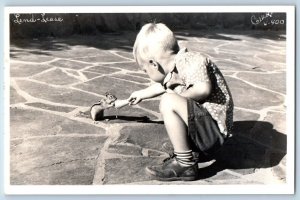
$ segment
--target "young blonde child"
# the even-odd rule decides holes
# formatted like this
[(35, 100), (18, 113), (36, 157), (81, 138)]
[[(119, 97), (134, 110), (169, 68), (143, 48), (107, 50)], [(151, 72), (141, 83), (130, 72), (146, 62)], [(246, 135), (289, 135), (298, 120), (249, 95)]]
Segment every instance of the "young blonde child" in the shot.
[(189, 181), (197, 179), (198, 175), (198, 166), (192, 152), (200, 152), (205, 155), (211, 154), (214, 150), (222, 145), (225, 139), (230, 133), (232, 127), (233, 111), (233, 101), (229, 89), (223, 76), (215, 64), (207, 58), (199, 53), (193, 52), (188, 52), (186, 48), (180, 50), (176, 39), (172, 31), (165, 25), (161, 23), (150, 23), (143, 26), (136, 38), (133, 50), (134, 57), (137, 63), (149, 76), (156, 83), (142, 90), (133, 92), (129, 98), (131, 105), (137, 104), (143, 100), (155, 97), (161, 95), (160, 109), (164, 122), (165, 127), (174, 149), (174, 156), (164, 162), (160, 165), (147, 167), (145, 171), (156, 179), (164, 181), (180, 180)]

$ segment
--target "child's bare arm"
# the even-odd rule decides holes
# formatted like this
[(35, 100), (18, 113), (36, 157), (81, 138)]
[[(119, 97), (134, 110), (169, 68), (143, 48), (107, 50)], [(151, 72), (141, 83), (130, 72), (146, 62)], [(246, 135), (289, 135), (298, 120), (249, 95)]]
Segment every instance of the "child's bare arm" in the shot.
[(190, 87), (185, 91), (180, 94), (181, 96), (192, 99), (196, 101), (201, 101), (205, 99), (210, 95), (212, 87), (210, 82), (199, 82)]
[(129, 104), (133, 105), (137, 104), (141, 101), (145, 99), (152, 98), (160, 95), (164, 93), (166, 91), (160, 83), (155, 83), (150, 86), (144, 89), (133, 92), (129, 98), (128, 101), (132, 103)]

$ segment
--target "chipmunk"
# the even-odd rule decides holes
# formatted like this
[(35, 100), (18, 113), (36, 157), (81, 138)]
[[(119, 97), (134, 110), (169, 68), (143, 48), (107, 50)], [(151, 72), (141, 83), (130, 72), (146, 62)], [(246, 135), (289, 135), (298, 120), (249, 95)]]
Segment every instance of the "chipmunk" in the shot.
[(98, 104), (102, 105), (104, 109), (110, 107), (114, 105), (114, 103), (117, 99), (118, 98), (114, 95), (108, 92), (105, 93), (105, 98), (103, 98), (96, 104)]
[(105, 93), (105, 98), (103, 98), (96, 103), (92, 105), (90, 111), (91, 117), (93, 120), (102, 119), (104, 114), (103, 113), (104, 110), (113, 106), (114, 106), (114, 104), (117, 99), (118, 98), (114, 95), (108, 92)]

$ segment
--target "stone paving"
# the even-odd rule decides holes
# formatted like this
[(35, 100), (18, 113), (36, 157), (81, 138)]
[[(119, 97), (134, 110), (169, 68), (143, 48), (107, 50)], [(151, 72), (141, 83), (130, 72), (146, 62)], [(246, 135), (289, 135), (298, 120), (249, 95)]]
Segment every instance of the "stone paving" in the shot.
[(10, 87), (10, 151), (11, 159), (10, 180), (12, 185), (49, 185), (58, 184), (62, 185), (135, 184), (195, 184), (199, 185), (210, 184), (255, 184), (286, 183), (286, 140), (285, 121), (286, 107), (285, 103), (286, 90), (285, 83), (286, 71), (285, 48), (286, 42), (284, 33), (267, 31), (229, 31), (221, 33), (215, 32), (183, 31), (176, 33), (181, 47), (187, 47), (191, 50), (199, 51), (211, 58), (221, 69), (231, 89), (235, 104), (234, 117), (234, 134), (214, 157), (199, 164), (200, 175), (199, 180), (188, 182), (163, 182), (151, 180), (145, 173), (144, 166), (160, 163), (170, 153), (162, 145), (170, 144), (158, 109), (159, 97), (145, 101), (133, 107), (125, 107), (119, 110), (111, 109), (105, 112), (105, 120), (94, 122), (88, 116), (88, 108), (103, 96), (106, 91), (116, 94), (119, 99), (128, 98), (133, 91), (147, 87), (151, 82), (143, 72), (138, 70), (131, 54), (135, 33), (127, 32), (116, 34), (101, 34), (93, 36), (74, 36), (67, 38), (47, 38), (14, 40), (11, 44)]

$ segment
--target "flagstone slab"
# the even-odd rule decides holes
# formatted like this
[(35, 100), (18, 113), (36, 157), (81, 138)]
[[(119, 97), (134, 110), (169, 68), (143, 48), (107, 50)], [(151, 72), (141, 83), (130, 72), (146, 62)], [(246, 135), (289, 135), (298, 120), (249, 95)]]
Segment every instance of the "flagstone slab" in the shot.
[(138, 83), (143, 83), (141, 84), (146, 83), (150, 83), (150, 80), (148, 79), (141, 78), (137, 77), (124, 74), (115, 74), (111, 76), (114, 77), (126, 80), (131, 81)]
[[(230, 170), (241, 175), (245, 175), (254, 174), (256, 169), (257, 168), (247, 168), (243, 169), (228, 169)], [(251, 162), (253, 162), (252, 160)]]
[(127, 155), (134, 156), (142, 156), (142, 148), (138, 146), (134, 145), (130, 145), (123, 143), (118, 143), (116, 144), (110, 144), (107, 150), (107, 152), (112, 153)]
[(68, 75), (68, 74), (64, 72), (60, 69), (54, 69), (52, 70), (41, 74), (35, 75), (37, 76), (32, 77), (32, 79), (40, 81), (48, 84), (57, 85), (66, 85), (74, 83), (79, 82), (79, 79), (73, 77)]
[[(211, 35), (211, 37), (218, 37), (221, 39), (216, 39), (212, 38), (210, 39), (206, 39), (210, 37), (208, 34), (207, 36), (203, 36), (206, 38), (202, 38), (196, 39), (196, 41), (189, 38), (187, 38), (188, 43), (187, 44), (188, 49), (192, 49), (197, 51), (197, 49), (202, 50), (207, 50), (212, 49), (219, 46), (220, 45), (224, 46), (229, 45), (229, 42), (227, 40), (223, 40), (220, 38), (225, 38), (224, 36), (218, 35)], [(232, 38), (232, 42), (233, 41), (236, 39)]]
[(53, 56), (60, 58), (70, 59), (74, 59), (86, 57), (91, 56), (97, 56), (104, 53), (103, 52), (101, 49), (93, 48), (90, 47), (85, 45), (78, 45), (72, 46), (68, 45), (69, 48), (64, 50), (58, 51), (50, 51), (49, 54), (51, 54)]
[(278, 54), (263, 53), (256, 56), (258, 57), (268, 62), (268, 61), (275, 62), (286, 63), (286, 55), (284, 54), (280, 54), (276, 53)]
[(135, 145), (139, 145), (140, 147), (145, 148), (152, 149), (164, 152), (167, 150), (162, 146), (170, 142), (168, 135), (163, 124), (145, 124), (147, 123), (132, 127), (128, 126), (125, 126), (120, 132), (120, 137), (118, 138), (118, 142), (119, 141)]
[(235, 72), (231, 71), (227, 71), (227, 69), (222, 69), (218, 66), (221, 71), (221, 72), (223, 75), (224, 76), (231, 76), (235, 74)]
[(255, 179), (253, 180), (245, 178), (239, 178), (241, 179), (236, 179), (222, 180), (206, 181), (205, 180), (205, 185), (262, 185), (262, 182), (260, 182)]
[[(234, 127), (233, 134), (214, 157), (215, 163), (200, 169), (201, 175), (199, 180), (191, 182), (166, 182), (154, 181), (145, 172), (145, 166), (161, 163), (169, 152), (171, 144), (162, 121), (158, 121), (159, 111), (159, 98), (143, 101), (137, 106), (127, 106), (118, 110), (112, 108), (105, 111), (106, 118), (99, 122), (92, 122), (89, 115), (89, 107), (107, 92), (111, 92), (120, 99), (127, 99), (132, 92), (148, 87), (149, 77), (133, 62), (132, 47), (136, 34), (127, 33), (99, 34), (95, 36), (73, 36), (69, 38), (25, 40), (11, 48), (11, 57), (19, 62), (11, 62), (11, 77), (28, 77), (46, 83), (42, 84), (34, 80), (14, 79), (21, 91), (39, 99), (33, 99), (28, 102), (11, 87), (11, 133), (11, 184), (52, 185), (92, 185), (94, 179), (100, 177), (98, 182), (102, 184), (153, 184), (157, 185), (170, 184), (226, 185), (231, 184), (262, 184), (263, 177), (257, 178), (265, 168), (269, 172), (266, 178), (285, 181), (286, 173), (286, 157), (287, 135), (285, 123), (286, 119), (284, 103), (286, 66), (285, 64), (286, 40), (279, 32), (252, 31), (244, 32), (229, 31), (225, 33), (206, 31), (187, 32), (179, 33), (180, 47), (187, 47), (191, 51), (197, 51), (211, 58), (223, 72), (231, 90), (235, 105), (238, 109), (234, 109)], [(120, 127), (120, 132), (113, 133), (114, 141), (104, 144), (109, 136), (103, 127)], [(70, 112), (79, 107), (85, 110), (71, 116)], [(81, 81), (72, 89), (64, 86)], [(37, 62), (33, 66), (25, 62)], [(45, 103), (43, 99), (57, 104)], [(60, 69), (48, 70), (54, 66)], [(88, 119), (80, 119), (75, 117), (83, 117)], [(105, 150), (107, 154), (99, 154)], [(38, 64), (45, 61), (48, 64)], [(252, 85), (241, 80), (249, 81)], [(101, 171), (99, 176), (94, 174)], [(25, 108), (20, 107), (25, 103)], [(265, 109), (271, 110), (266, 113)]]
[(116, 52), (119, 56), (120, 55), (129, 59), (134, 60), (133, 54), (130, 50), (130, 52), (124, 51), (118, 51)]
[(118, 158), (106, 159), (105, 162), (105, 169), (104, 184), (124, 184), (133, 182), (148, 181), (152, 179), (152, 178), (147, 175), (145, 171), (145, 167), (147, 166), (156, 165), (162, 162), (162, 158), (137, 157), (127, 158), (123, 157), (125, 158)]
[(278, 176), (278, 179), (284, 181), (285, 183), (286, 179), (286, 156), (281, 160), (280, 164), (272, 168), (272, 171), (277, 178)]
[(232, 60), (239, 62), (240, 63), (245, 63), (251, 66), (252, 66), (252, 68), (260, 69), (262, 71), (266, 71), (264, 72), (278, 70), (286, 68), (285, 67), (285, 65), (278, 65), (273, 63), (269, 61), (264, 60), (258, 57), (248, 56), (241, 55), (237, 57)]
[(243, 41), (244, 44), (250, 46), (254, 46), (258, 49), (265, 49), (263, 50), (275, 53), (284, 53), (286, 49), (285, 46), (285, 40), (284, 42), (282, 41), (270, 42), (270, 40), (266, 40), (264, 39), (257, 41), (259, 40), (251, 39), (250, 38), (248, 39)]
[(93, 180), (95, 162), (106, 139), (106, 136), (90, 137), (41, 137), (28, 139), (17, 145), (11, 153), (11, 184), (16, 185), (34, 185), (70, 184), (74, 185), (81, 184), (91, 184)]
[(234, 123), (236, 121), (246, 122), (247, 121), (257, 121), (259, 119), (260, 115), (256, 113), (250, 112), (249, 112), (242, 110), (234, 109), (233, 119)]
[(128, 59), (112, 54), (108, 52), (102, 51), (104, 52), (102, 52), (96, 56), (92, 56), (82, 57), (73, 58), (74, 60), (85, 61), (83, 62), (100, 63), (117, 62), (128, 61)]
[(92, 67), (86, 70), (86, 71), (90, 72), (94, 72), (102, 74), (109, 74), (114, 73), (122, 70), (114, 68), (108, 67), (111, 65), (104, 66), (106, 65), (97, 65), (99, 66)]
[(251, 73), (239, 72), (237, 76), (242, 79), (246, 81), (250, 82), (257, 85), (274, 91), (279, 92), (283, 94), (286, 94), (286, 74), (285, 72), (275, 73), (266, 74), (256, 73)]
[(285, 135), (289, 134), (286, 129), (286, 113), (278, 112), (268, 112), (267, 115), (264, 120), (269, 122), (273, 124), (273, 128), (277, 131)]
[(140, 102), (138, 105), (149, 110), (154, 111), (158, 113), (160, 113), (159, 108), (160, 101), (158, 100), (147, 100)]
[(108, 65), (104, 65), (104, 66), (109, 67), (119, 68), (120, 69), (132, 71), (136, 72), (136, 71), (140, 70), (139, 66), (135, 63), (137, 62), (125, 62), (123, 63), (113, 63)]
[(127, 74), (135, 76), (137, 76), (149, 79), (149, 76), (144, 72), (140, 71), (140, 73), (136, 72), (131, 72), (127, 73)]
[[(235, 106), (245, 108), (251, 109), (258, 110), (262, 109), (266, 107), (279, 105), (283, 103), (284, 99), (285, 98), (281, 95), (257, 88), (252, 86), (237, 79), (230, 77), (226, 77), (226, 80), (232, 93), (233, 99)], [(268, 99), (268, 101), (265, 100)]]
[(65, 69), (63, 70), (71, 76), (72, 76), (72, 75), (77, 77), (81, 75), (80, 74), (79, 71), (78, 71), (74, 69)]
[(85, 77), (87, 77), (87, 79), (91, 79), (99, 76), (101, 76), (103, 75), (98, 73), (92, 72), (84, 71), (82, 72)]
[(60, 106), (47, 104), (38, 102), (33, 102), (35, 103), (27, 103), (26, 105), (34, 107), (43, 109), (48, 110), (60, 112), (67, 113), (72, 111), (77, 107), (70, 107)]
[(45, 167), (39, 168), (35, 168), (25, 173), (20, 173), (13, 171), (10, 173), (13, 174), (10, 179), (12, 185), (50, 185), (48, 186), (55, 185), (89, 185), (93, 184), (93, 178), (95, 171), (95, 160), (89, 160), (85, 161), (81, 160), (77, 160), (79, 161), (74, 161), (67, 163), (56, 164), (52, 166)]
[(26, 102), (26, 99), (17, 93), (17, 92), (14, 88), (10, 87), (10, 104), (22, 103)]
[(49, 65), (33, 64), (16, 63), (12, 62), (10, 65), (10, 76), (13, 77), (26, 77), (34, 75), (49, 69), (53, 67)]
[(92, 105), (99, 100), (99, 97), (95, 95), (90, 94), (83, 91), (79, 91), (74, 89), (68, 89), (59, 87), (55, 87), (48, 85), (34, 82), (26, 80), (18, 80), (17, 83), (21, 90), (25, 91), (25, 92), (34, 97), (46, 100), (57, 103), (67, 104), (75, 106), (90, 106)]
[(62, 60), (56, 60), (58, 61), (51, 62), (51, 65), (58, 67), (67, 68), (73, 69), (75, 70), (82, 69), (90, 65), (90, 64), (79, 62), (69, 60), (65, 60), (61, 59)]
[(126, 81), (110, 77), (99, 77), (81, 84), (76, 85), (75, 87), (87, 91), (94, 92), (94, 93), (103, 95), (107, 92), (109, 92), (113, 94), (119, 98), (120, 99), (128, 99), (132, 92), (146, 88), (146, 86), (141, 85)]
[(225, 59), (221, 60), (215, 60), (214, 62), (218, 67), (221, 71), (222, 72), (226, 70), (230, 70), (239, 71), (241, 70), (246, 71), (259, 71), (253, 69), (254, 67), (246, 65), (243, 63), (238, 63), (228, 59)]
[(204, 56), (210, 58), (210, 60), (214, 62), (218, 60), (224, 61), (222, 60), (227, 60), (233, 56), (235, 56), (235, 54), (231, 54), (233, 53), (219, 51), (218, 53), (213, 50), (208, 51), (202, 50), (200, 50), (196, 51), (200, 53)]
[[(224, 171), (220, 171), (222, 172), (219, 172), (215, 175), (204, 180), (209, 181), (224, 180), (231, 180), (235, 179), (236, 180), (241, 178), (237, 176), (236, 176)], [(201, 173), (201, 168), (200, 171)]]
[(35, 136), (44, 136), (67, 135), (77, 134), (82, 135), (97, 134), (101, 135), (105, 134), (105, 130), (101, 128), (81, 122), (69, 119), (68, 118), (52, 114), (45, 112), (28, 109), (14, 108), (10, 108), (10, 135), (11, 139), (18, 138), (25, 138)]
[(221, 51), (225, 51), (224, 52), (228, 51), (232, 53), (236, 53), (236, 55), (240, 55), (253, 57), (253, 55), (258, 54), (264, 54), (269, 52), (264, 48), (259, 48), (254, 45), (245, 44), (244, 42), (233, 42), (228, 45), (223, 45), (225, 46), (220, 47)]
[(13, 54), (12, 57), (13, 60), (29, 62), (33, 62), (38, 63), (47, 62), (53, 60), (54, 60), (55, 57), (46, 55), (42, 55), (38, 52), (39, 53), (28, 53), (27, 55), (23, 55)]

